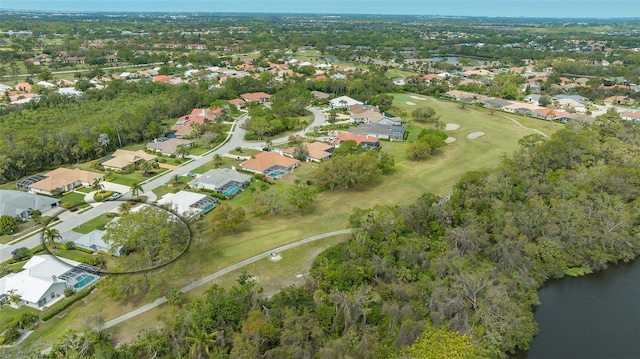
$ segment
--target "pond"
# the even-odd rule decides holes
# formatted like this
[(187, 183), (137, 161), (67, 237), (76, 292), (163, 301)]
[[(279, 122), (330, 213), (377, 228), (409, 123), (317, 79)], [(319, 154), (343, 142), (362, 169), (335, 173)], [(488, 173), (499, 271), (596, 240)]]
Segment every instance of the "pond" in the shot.
[(539, 291), (540, 305), (536, 308), (535, 319), (539, 326), (539, 335), (534, 338), (528, 353), (521, 353), (518, 358), (536, 359), (561, 358), (640, 358), (640, 259), (630, 263), (612, 266), (607, 270), (576, 278), (570, 277), (550, 282)]

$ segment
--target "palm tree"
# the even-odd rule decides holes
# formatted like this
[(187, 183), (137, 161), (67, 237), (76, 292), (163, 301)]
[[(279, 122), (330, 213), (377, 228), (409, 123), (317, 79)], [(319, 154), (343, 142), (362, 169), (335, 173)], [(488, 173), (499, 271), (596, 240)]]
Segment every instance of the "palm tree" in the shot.
[(195, 325), (191, 328), (190, 335), (186, 336), (185, 339), (190, 345), (190, 349), (189, 354), (191, 358), (205, 358), (209, 357), (210, 352), (210, 348), (215, 345), (215, 337), (217, 336), (217, 332), (212, 333), (208, 333), (206, 329)]
[(184, 145), (178, 145), (176, 149), (176, 155), (182, 157), (183, 159), (190, 154), (190, 152), (189, 147), (188, 147)]
[(148, 176), (150, 171), (153, 167), (152, 163), (148, 161), (144, 160), (141, 160), (138, 164), (140, 171), (141, 169), (144, 173), (143, 174), (144, 176)]
[(138, 182), (133, 182), (130, 187), (130, 191), (131, 191), (133, 196), (137, 199), (139, 199), (139, 195), (142, 190), (143, 192), (143, 186)]
[(215, 168), (219, 168), (223, 163), (223, 159), (222, 159), (221, 155), (217, 154), (213, 156), (213, 164)]
[(100, 193), (100, 192), (104, 191), (104, 186), (101, 182), (99, 178), (97, 178), (93, 180), (91, 184), (91, 189), (92, 189)]
[(51, 248), (56, 248), (55, 241), (58, 239), (62, 239), (60, 232), (56, 229), (51, 228), (47, 228), (44, 232), (44, 238), (49, 244)]
[(131, 205), (127, 202), (122, 202), (118, 208), (118, 211), (121, 216), (124, 216), (130, 213), (131, 207)]
[(180, 175), (178, 174), (176, 174), (172, 176), (171, 179), (173, 182), (174, 186), (178, 184), (179, 182), (180, 184)]

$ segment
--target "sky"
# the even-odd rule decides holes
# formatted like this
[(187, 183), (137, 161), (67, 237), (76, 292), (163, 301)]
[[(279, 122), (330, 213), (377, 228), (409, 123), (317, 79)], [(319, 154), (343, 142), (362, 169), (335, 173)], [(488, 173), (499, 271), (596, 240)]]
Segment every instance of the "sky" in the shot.
[(280, 13), (355, 14), (412, 15), (510, 17), (577, 18), (640, 18), (640, 0), (472, 0), (253, 0), (34, 0), (0, 0), (0, 10), (14, 9), (19, 10), (35, 10), (67, 12), (214, 12), (237, 13)]

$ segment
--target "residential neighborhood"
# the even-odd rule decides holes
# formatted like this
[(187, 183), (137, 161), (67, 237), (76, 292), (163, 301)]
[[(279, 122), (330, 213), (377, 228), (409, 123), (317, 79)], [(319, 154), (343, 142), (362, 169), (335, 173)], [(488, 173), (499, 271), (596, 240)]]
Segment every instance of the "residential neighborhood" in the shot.
[[(595, 309), (559, 287), (578, 276), (591, 284), (599, 270), (626, 279), (640, 251), (636, 227), (640, 131), (639, 22), (634, 18), (578, 18), (578, 9), (541, 18), (419, 14), (404, 15), (327, 13), (256, 14), (207, 12), (208, 4), (189, 12), (167, 12), (157, 3), (158, 12), (79, 12), (0, 9), (0, 287), (0, 346), (7, 357), (72, 357), (97, 356), (142, 358), (419, 357), (457, 353), (466, 358), (502, 358), (518, 351), (539, 358), (566, 351), (563, 345), (543, 341), (561, 326), (540, 321), (537, 314), (570, 302), (595, 314), (608, 300), (600, 288), (585, 295), (601, 304)], [(618, 358), (628, 354), (610, 340), (601, 346)], [(619, 294), (616, 299), (634, 300), (633, 294)], [(315, 4), (327, 12), (333, 4)], [(577, 337), (581, 347), (591, 344)]]

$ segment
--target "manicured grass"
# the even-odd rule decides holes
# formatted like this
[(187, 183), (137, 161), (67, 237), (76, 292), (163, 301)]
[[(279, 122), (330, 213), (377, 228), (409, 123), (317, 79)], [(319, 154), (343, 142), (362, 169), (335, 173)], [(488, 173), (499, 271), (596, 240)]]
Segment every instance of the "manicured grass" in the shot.
[[(240, 163), (244, 161), (226, 157), (222, 157), (222, 164), (217, 168), (230, 168), (234, 166), (238, 166)], [(213, 161), (209, 161), (209, 162), (191, 171), (192, 172), (198, 174), (202, 174), (206, 172), (211, 169), (215, 169), (216, 168)]]
[(86, 263), (92, 258), (92, 254), (86, 253), (81, 251), (75, 250), (54, 249), (53, 254), (60, 257), (65, 258), (79, 262)]
[(238, 156), (254, 156), (262, 152), (263, 151), (252, 149), (244, 148), (240, 151), (238, 151), (234, 149), (228, 152), (230, 154)]
[[(461, 125), (460, 129), (450, 132), (450, 136), (456, 137), (457, 141), (442, 148), (438, 154), (422, 162), (407, 161), (405, 154), (408, 143), (382, 142), (383, 149), (395, 157), (396, 167), (392, 174), (381, 176), (365, 186), (351, 190), (338, 189), (320, 193), (312, 207), (305, 215), (294, 211), (277, 215), (256, 215), (253, 197), (248, 189), (228, 203), (234, 206), (243, 206), (247, 213), (247, 222), (235, 232), (227, 234), (215, 233), (208, 224), (210, 214), (195, 225), (202, 229), (196, 232), (195, 245), (175, 262), (175, 268), (181, 272), (180, 279), (166, 285), (170, 287), (180, 287), (242, 260), (283, 245), (314, 235), (348, 227), (348, 218), (355, 207), (366, 208), (379, 204), (400, 205), (408, 204), (427, 191), (443, 196), (451, 192), (452, 185), (466, 172), (494, 167), (498, 164), (502, 155), (509, 154), (518, 147), (518, 138), (535, 132), (518, 126), (508, 119), (495, 115), (463, 109), (454, 103), (428, 98), (424, 101), (411, 99), (408, 94), (394, 94), (396, 106), (401, 107), (408, 113), (419, 106), (432, 105), (444, 123), (456, 123)], [(48, 322), (28, 338), (25, 347), (37, 343), (37, 348), (45, 347), (70, 328), (82, 329), (82, 321), (79, 317), (87, 313), (101, 313), (107, 321), (145, 303), (113, 303), (99, 287), (98, 292), (91, 294), (89, 302), (75, 305), (64, 318)], [(261, 284), (265, 285), (265, 277), (274, 278), (285, 275), (287, 279), (305, 271), (294, 266), (287, 269), (274, 269), (272, 274), (266, 265), (255, 271)], [(276, 182), (276, 188), (284, 188), (297, 180), (303, 181), (309, 176), (316, 164), (308, 163)], [(481, 131), (487, 134), (475, 140), (468, 140), (465, 136), (474, 131)], [(533, 122), (526, 125), (543, 130), (547, 122)], [(214, 165), (208, 164), (193, 172), (203, 173)], [(153, 316), (144, 316), (151, 321), (145, 324), (152, 327)], [(406, 101), (413, 101), (417, 106), (407, 106)], [(283, 262), (292, 255), (284, 252)], [(415, 124), (416, 130), (427, 125)], [(193, 293), (206, 289), (206, 285)], [(286, 284), (283, 277), (280, 285)]]
[(0, 308), (0, 331), (9, 323), (15, 319), (15, 318), (23, 313), (27, 313), (38, 314), (41, 312), (40, 311), (31, 307), (23, 306), (17, 309), (10, 307), (7, 303)]
[(84, 199), (84, 194), (78, 193), (70, 193), (60, 198), (64, 206), (66, 203), (69, 209), (70, 208), (78, 206), (85, 204)]
[(159, 187), (153, 188), (153, 192), (159, 199), (163, 196), (169, 193), (176, 193), (181, 190), (188, 186), (187, 185), (193, 178), (187, 176), (183, 176), (179, 178), (180, 182), (176, 184), (172, 181), (171, 181), (165, 185)]
[(72, 229), (75, 232), (86, 234), (96, 229), (102, 229), (108, 223), (113, 219), (113, 213), (103, 213), (89, 221), (86, 222)]

